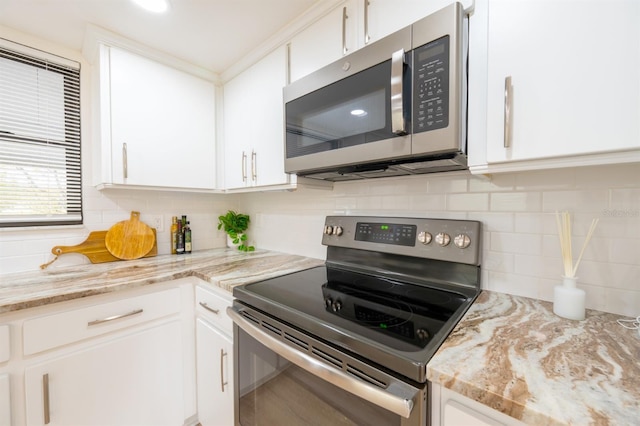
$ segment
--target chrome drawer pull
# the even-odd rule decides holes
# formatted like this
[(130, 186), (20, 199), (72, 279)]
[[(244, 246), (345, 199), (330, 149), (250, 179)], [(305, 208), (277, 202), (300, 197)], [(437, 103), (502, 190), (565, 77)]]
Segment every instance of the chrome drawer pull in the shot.
[(245, 152), (243, 150), (242, 155), (241, 166), (242, 174), (242, 178), (243, 182), (246, 182), (247, 178), (247, 172), (246, 168), (247, 156)]
[(224, 388), (228, 383), (228, 382), (224, 380), (224, 357), (228, 355), (224, 352), (224, 349), (220, 349), (220, 369), (221, 387), (221, 391), (224, 392)]
[(505, 78), (504, 108), (504, 148), (510, 148), (512, 141), (512, 135), (513, 131), (512, 126), (512, 121), (513, 95), (513, 91), (512, 80), (511, 76)]
[(207, 305), (207, 303), (203, 302), (199, 302), (200, 305), (205, 309), (217, 315), (219, 314), (219, 310), (215, 309), (212, 308)]
[(123, 314), (113, 316), (88, 322), (88, 326), (92, 326), (112, 321), (132, 316), (143, 313), (143, 309), (138, 309), (131, 312)]
[(48, 373), (43, 375), (42, 379), (43, 385), (43, 396), (44, 424), (50, 424), (50, 406), (49, 383), (49, 378)]
[(128, 159), (127, 144), (123, 143), (122, 149), (123, 163), (123, 175), (124, 179), (128, 179)]
[(347, 46), (346, 33), (346, 22), (348, 18), (347, 11), (347, 6), (343, 7), (342, 20), (342, 38), (343, 52), (343, 56), (347, 54), (349, 50)]

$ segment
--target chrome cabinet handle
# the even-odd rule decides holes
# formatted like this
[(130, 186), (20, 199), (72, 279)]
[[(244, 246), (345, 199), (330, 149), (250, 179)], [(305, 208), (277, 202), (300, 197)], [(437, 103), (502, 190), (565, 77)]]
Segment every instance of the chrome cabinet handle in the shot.
[(43, 375), (42, 379), (43, 385), (43, 404), (44, 424), (50, 424), (50, 405), (49, 382), (49, 378), (48, 373)]
[(215, 309), (212, 308), (208, 306), (206, 302), (199, 302), (200, 306), (216, 315), (220, 314), (219, 313), (219, 310)]
[(127, 148), (127, 144), (123, 143), (122, 149), (123, 169), (123, 175), (124, 179), (128, 179), (128, 161)]
[(229, 382), (224, 380), (224, 359), (227, 355), (228, 354), (224, 352), (224, 349), (220, 349), (220, 369), (221, 391), (223, 392), (225, 391), (224, 387), (228, 384), (228, 383)]
[(242, 181), (246, 183), (247, 177), (246, 164), (247, 156), (244, 150), (242, 153)]
[(254, 149), (252, 151), (251, 160), (251, 164), (252, 180), (255, 181), (257, 180), (257, 154)]
[(418, 396), (419, 391), (400, 380), (390, 383), (387, 388), (383, 389), (353, 377), (343, 371), (318, 361), (306, 353), (295, 349), (289, 346), (256, 327), (253, 323), (243, 317), (232, 307), (228, 307), (226, 311), (236, 325), (250, 336), (274, 352), (295, 364), (299, 367), (324, 380), (373, 403), (374, 404), (405, 418), (409, 418), (415, 404), (415, 400)]
[(370, 1), (368, 0), (364, 0), (364, 41), (365, 45), (369, 43), (371, 39), (369, 32), (369, 11)]
[(92, 326), (112, 321), (132, 316), (142, 313), (143, 313), (143, 309), (138, 309), (127, 313), (113, 316), (88, 322), (87, 326)]
[(404, 60), (404, 49), (400, 49), (392, 54), (391, 74), (391, 78), (390, 82), (391, 86), (391, 98), (390, 96), (391, 108), (392, 132), (398, 135), (404, 135), (407, 133), (405, 128), (403, 102), (403, 82)]
[(346, 22), (348, 18), (347, 11), (347, 6), (343, 7), (342, 20), (342, 38), (343, 52), (343, 56), (347, 54), (348, 52), (346, 37)]
[(512, 141), (512, 109), (513, 95), (512, 76), (505, 77), (504, 105), (504, 148), (510, 148)]

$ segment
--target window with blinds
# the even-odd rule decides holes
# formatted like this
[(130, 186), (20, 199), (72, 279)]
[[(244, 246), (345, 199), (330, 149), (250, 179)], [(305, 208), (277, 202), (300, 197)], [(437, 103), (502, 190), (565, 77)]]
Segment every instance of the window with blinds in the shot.
[(15, 47), (5, 40), (0, 40), (0, 227), (35, 226), (73, 224), (82, 224), (81, 148), (80, 129), (80, 67), (78, 63), (20, 46)]

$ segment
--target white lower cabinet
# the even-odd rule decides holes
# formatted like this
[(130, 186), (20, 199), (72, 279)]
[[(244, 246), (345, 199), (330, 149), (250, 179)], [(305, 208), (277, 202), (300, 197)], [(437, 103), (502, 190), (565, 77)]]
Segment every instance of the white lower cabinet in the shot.
[(28, 425), (70, 425), (74, 424), (109, 425), (181, 425), (185, 419), (184, 407), (182, 343), (181, 322), (176, 320), (134, 333), (129, 333), (98, 345), (82, 349), (25, 369), (26, 417)]
[(0, 383), (0, 426), (49, 425), (96, 425), (126, 426), (195, 424), (196, 412), (195, 332), (193, 320), (194, 279), (186, 278), (144, 287), (21, 310), (0, 315)]
[(232, 323), (226, 312), (226, 307), (232, 304), (232, 296), (227, 292), (209, 287), (208, 288), (197, 286), (196, 291), (196, 352), (197, 386), (198, 420), (202, 426), (229, 426), (234, 424), (233, 349)]
[(196, 321), (197, 356), (198, 418), (202, 426), (218, 426), (233, 425), (234, 421), (233, 370), (233, 344), (232, 339), (222, 333), (205, 320), (200, 319)]
[(7, 426), (11, 425), (11, 408), (10, 385), (10, 381), (9, 374), (0, 374), (0, 426)]
[(432, 383), (430, 386), (431, 394), (431, 406), (430, 413), (432, 426), (525, 426), (522, 422), (505, 414), (493, 409), (488, 406), (457, 393), (440, 385)]

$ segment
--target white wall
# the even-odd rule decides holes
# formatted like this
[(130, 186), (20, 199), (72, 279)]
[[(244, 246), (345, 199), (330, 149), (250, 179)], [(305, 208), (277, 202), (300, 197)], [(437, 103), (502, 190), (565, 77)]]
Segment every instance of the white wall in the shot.
[(563, 272), (555, 216), (555, 210), (569, 210), (574, 217), (574, 257), (578, 254), (593, 218), (600, 218), (599, 224), (578, 268), (579, 286), (587, 291), (587, 307), (636, 317), (640, 312), (640, 165), (632, 164), (496, 175), (489, 178), (472, 176), (467, 173), (455, 172), (444, 174), (337, 183), (332, 191), (303, 189), (295, 192), (264, 193), (244, 195), (241, 201), (242, 208), (252, 216), (251, 236), (258, 247), (324, 258), (325, 250), (320, 243), (324, 216), (332, 214), (406, 216), (481, 220), (484, 226), (482, 288), (546, 300), (553, 300), (553, 287), (559, 283)]

